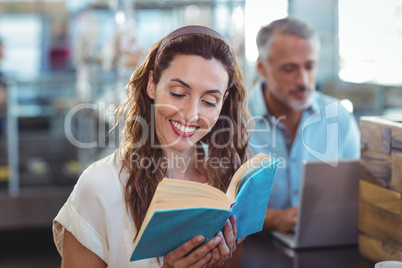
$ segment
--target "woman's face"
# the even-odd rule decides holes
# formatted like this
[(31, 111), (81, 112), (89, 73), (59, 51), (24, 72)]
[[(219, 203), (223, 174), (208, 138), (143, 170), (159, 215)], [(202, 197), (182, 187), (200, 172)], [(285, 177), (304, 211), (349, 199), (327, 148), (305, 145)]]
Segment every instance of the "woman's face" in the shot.
[(171, 63), (169, 68), (164, 71), (158, 84), (154, 84), (151, 73), (149, 77), (147, 89), (148, 96), (154, 100), (155, 109), (154, 124), (156, 134), (162, 146), (166, 150), (173, 150), (178, 152), (182, 152), (190, 148), (197, 142), (203, 138), (212, 128), (217, 121), (221, 111), (226, 94), (229, 77), (224, 65), (215, 59), (207, 60), (199, 56), (191, 55), (176, 55)]

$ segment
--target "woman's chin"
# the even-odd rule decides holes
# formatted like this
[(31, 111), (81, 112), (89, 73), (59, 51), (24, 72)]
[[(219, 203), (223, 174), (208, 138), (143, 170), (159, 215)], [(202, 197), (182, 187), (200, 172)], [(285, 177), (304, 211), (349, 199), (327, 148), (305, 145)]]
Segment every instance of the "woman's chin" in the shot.
[(183, 138), (182, 139), (173, 141), (167, 144), (162, 145), (163, 150), (164, 149), (167, 149), (179, 152), (183, 152), (189, 149), (194, 147), (195, 143), (192, 140)]

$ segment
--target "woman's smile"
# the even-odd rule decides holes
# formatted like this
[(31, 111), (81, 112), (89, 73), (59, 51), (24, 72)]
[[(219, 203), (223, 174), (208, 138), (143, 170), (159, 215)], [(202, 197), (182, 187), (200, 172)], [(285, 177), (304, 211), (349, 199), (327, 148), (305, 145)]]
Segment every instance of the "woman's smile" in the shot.
[(170, 122), (172, 126), (173, 131), (179, 136), (182, 137), (190, 137), (194, 135), (199, 127), (195, 126), (191, 126), (182, 124), (179, 122), (172, 120), (170, 120)]

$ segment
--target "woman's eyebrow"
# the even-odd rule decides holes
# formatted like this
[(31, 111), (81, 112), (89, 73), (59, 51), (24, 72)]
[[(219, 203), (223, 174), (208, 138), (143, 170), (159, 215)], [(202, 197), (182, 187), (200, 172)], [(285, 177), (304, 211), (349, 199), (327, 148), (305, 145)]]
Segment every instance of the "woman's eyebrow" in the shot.
[(224, 94), (219, 90), (217, 89), (211, 89), (213, 90), (208, 90), (203, 93), (209, 94), (218, 93), (222, 95)]
[[(186, 83), (182, 80), (178, 78), (174, 78), (170, 80), (176, 82), (177, 82), (181, 84), (187, 88), (191, 90), (192, 89), (191, 86)], [(211, 94), (218, 93), (222, 95), (224, 94), (218, 89), (210, 89), (212, 90), (208, 90), (203, 93), (207, 94)]]
[(186, 83), (180, 79), (178, 78), (174, 78), (170, 80), (173, 81), (177, 82), (181, 84), (189, 89), (191, 89), (191, 86)]

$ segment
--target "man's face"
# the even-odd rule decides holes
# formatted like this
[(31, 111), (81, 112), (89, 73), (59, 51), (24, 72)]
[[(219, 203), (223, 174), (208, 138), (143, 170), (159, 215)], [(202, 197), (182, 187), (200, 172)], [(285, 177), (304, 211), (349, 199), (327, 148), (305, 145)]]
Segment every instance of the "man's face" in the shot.
[(268, 98), (280, 105), (293, 109), (300, 110), (308, 108), (311, 96), (315, 89), (318, 55), (319, 48), (317, 43), (313, 40), (300, 37), (293, 35), (282, 34), (275, 37), (270, 46), (270, 51), (268, 57), (265, 61), (259, 60), (258, 65), (258, 69), (261, 75), (265, 78), (266, 82)]

